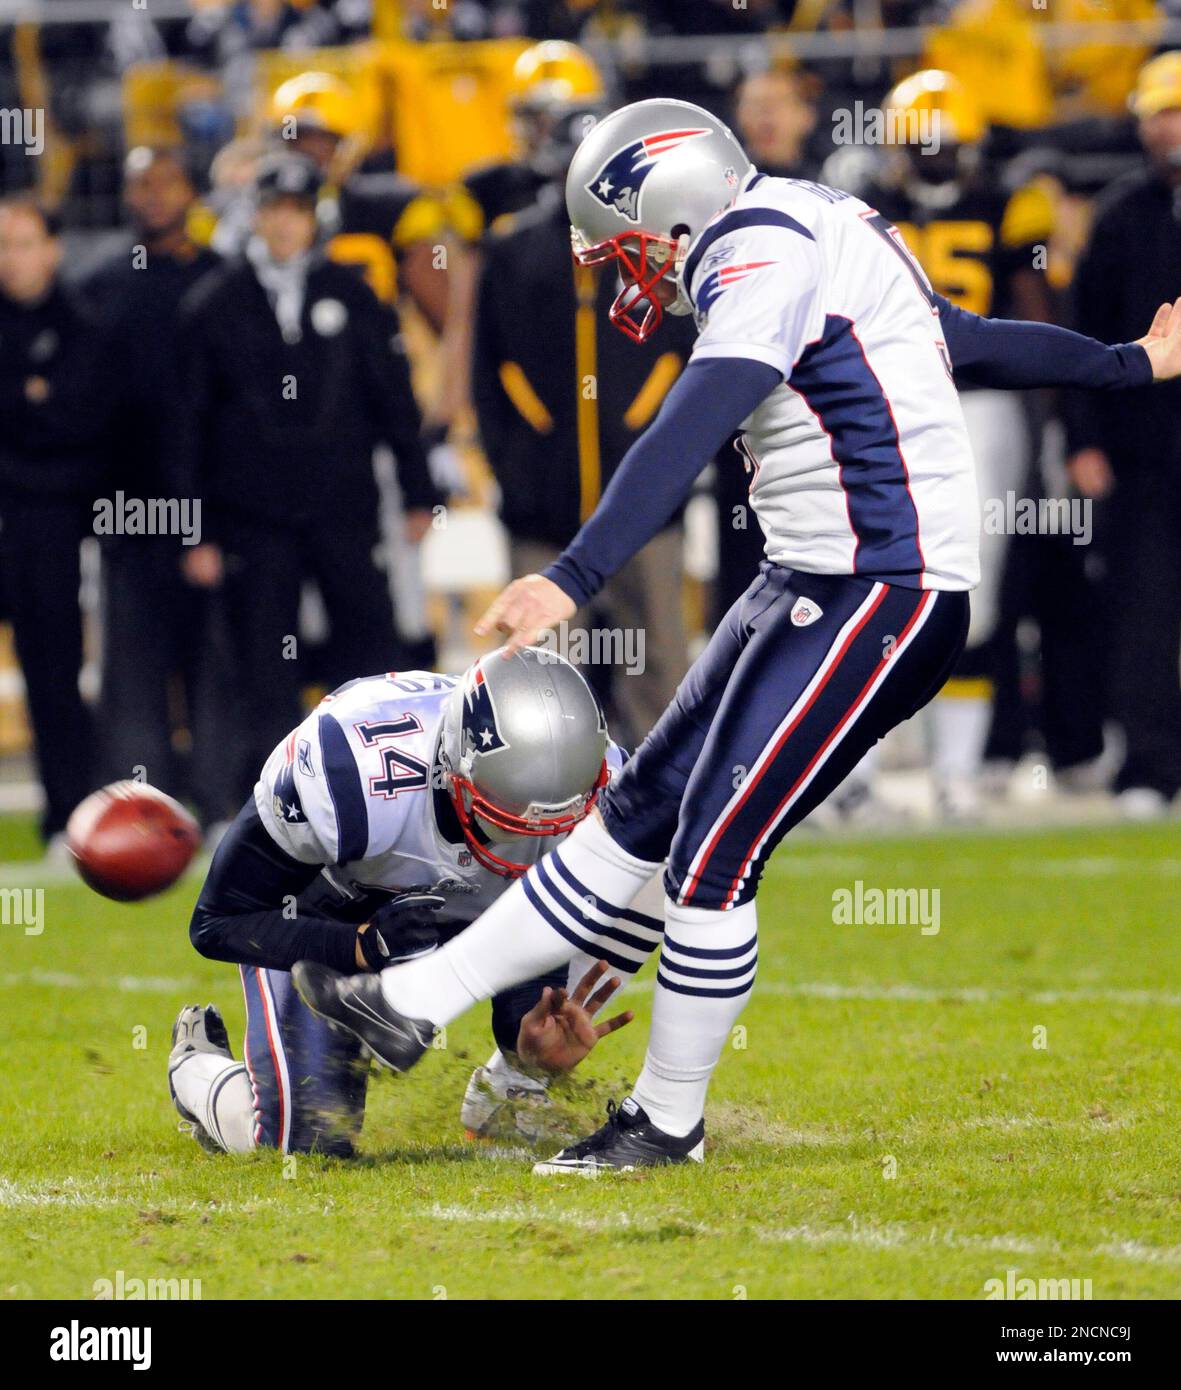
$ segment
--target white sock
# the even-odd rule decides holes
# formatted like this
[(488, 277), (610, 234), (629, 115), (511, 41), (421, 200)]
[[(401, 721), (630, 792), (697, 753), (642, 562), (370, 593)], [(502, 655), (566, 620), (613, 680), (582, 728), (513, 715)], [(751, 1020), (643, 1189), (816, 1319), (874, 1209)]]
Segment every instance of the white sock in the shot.
[(754, 901), (726, 911), (693, 908), (665, 901), (666, 933), (658, 971), (648, 1052), (632, 1096), (658, 1128), (679, 1138), (688, 1134), (703, 1116), (708, 1084), (726, 1042), (752, 991), (757, 959), (757, 917)]
[[(631, 906), (633, 912), (641, 914), (654, 923), (663, 924), (664, 903), (663, 872), (661, 867), (647, 882), (632, 901)], [(580, 951), (570, 959), (567, 981), (567, 992), (572, 993), (587, 971), (603, 959), (602, 955)], [(621, 979), (621, 988), (625, 989), (630, 981), (643, 965), (646, 960), (632, 960), (630, 954), (626, 957), (619, 955), (619, 961), (612, 966), (611, 974)], [(618, 992), (594, 1013), (596, 1017), (604, 1009), (615, 1006), (618, 1002)], [(658, 942), (653, 942), (652, 950), (656, 949)]]
[(932, 761), (936, 777), (945, 782), (973, 780), (980, 774), (991, 719), (992, 702), (989, 697), (940, 694), (931, 704)]
[(255, 1149), (254, 1129), (253, 1093), (244, 1063), (213, 1053), (193, 1052), (172, 1071), (172, 1084), (180, 1101), (226, 1152), (245, 1153)]
[(596, 815), (583, 821), (564, 842), (508, 888), (485, 913), (438, 952), (383, 971), (380, 982), (387, 1001), (399, 1012), (443, 1026), (478, 1002), (553, 969), (583, 951), (593, 959), (605, 958), (616, 969), (634, 973), (660, 941), (662, 923), (630, 910), (632, 900), (660, 866), (631, 856), (611, 838)]

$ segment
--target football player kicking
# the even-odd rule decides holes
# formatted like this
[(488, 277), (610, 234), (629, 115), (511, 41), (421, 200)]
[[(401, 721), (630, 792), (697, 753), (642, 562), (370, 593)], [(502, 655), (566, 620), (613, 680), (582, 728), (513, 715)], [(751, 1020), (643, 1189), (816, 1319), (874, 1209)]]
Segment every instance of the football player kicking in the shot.
[(767, 540), (761, 572), (720, 625), (660, 721), (584, 823), (508, 890), (477, 923), (434, 955), (372, 975), (347, 977), (313, 964), (295, 966), (296, 987), (317, 1013), (353, 1028), (388, 1065), (404, 1071), (423, 1053), (435, 1026), (582, 951), (619, 966), (642, 941), (625, 917), (635, 895), (667, 856), (665, 919), (647, 1056), (633, 1092), (595, 1134), (538, 1166), (538, 1171), (583, 1173), (702, 1159), (706, 1086), (752, 987), (756, 966), (756, 887), (776, 844), (842, 781), (874, 742), (933, 698), (963, 649), (970, 590), (977, 581), (980, 509), (955, 377), (997, 387), (1142, 385), (1181, 373), (1181, 304), (1164, 306), (1141, 342), (1110, 347), (1048, 325), (981, 318), (936, 295), (890, 223), (862, 200), (810, 182), (760, 176), (728, 130), (702, 108), (662, 99), (626, 106), (599, 124), (577, 150), (566, 184), (576, 257), (584, 264), (617, 265), (624, 283), (610, 316), (631, 337), (646, 339), (666, 311), (693, 314), (700, 332), (691, 361), (648, 431), (633, 445), (592, 516), (553, 567), (509, 585), (480, 624), (509, 634), (508, 652), (570, 615), (666, 522), (707, 460), (740, 427), (752, 474), (751, 501)]
[[(268, 759), (253, 794), (217, 850), (191, 922), (191, 938), (202, 955), (239, 964), (248, 1013), (243, 1063), (233, 1060), (222, 1018), (213, 1006), (184, 1008), (175, 1025), (168, 1074), (170, 1093), (183, 1120), (203, 1147), (241, 1153), (258, 1146), (349, 1156), (362, 1122), (368, 1069), (361, 1042), (314, 1017), (295, 994), (288, 969), (299, 958), (346, 970), (371, 970), (430, 951), (478, 916), (509, 884), (585, 817), (624, 755), (609, 739), (597, 702), (579, 673), (557, 656), (528, 650), (478, 662), (462, 677), (414, 671), (355, 680), (328, 696)], [(628, 1012), (596, 1025), (592, 1020), (620, 983), (619, 976), (603, 981), (608, 965), (581, 957), (567, 970), (508, 988), (493, 1000), (492, 1025), (498, 1049), (469, 1082), (460, 1118), (472, 1135), (537, 1137), (549, 1074), (571, 1069), (604, 1036), (631, 1020)], [(623, 973), (634, 972), (663, 931), (659, 919), (634, 912), (628, 928), (644, 945)]]

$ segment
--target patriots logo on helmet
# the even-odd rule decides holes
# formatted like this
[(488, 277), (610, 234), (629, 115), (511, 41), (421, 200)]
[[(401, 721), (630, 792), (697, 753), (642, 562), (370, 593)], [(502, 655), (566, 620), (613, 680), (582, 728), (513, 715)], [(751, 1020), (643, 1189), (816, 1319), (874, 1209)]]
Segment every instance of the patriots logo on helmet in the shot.
[(480, 662), (476, 663), (469, 674), (464, 690), (464, 707), (462, 724), (474, 750), (483, 753), (494, 751), (508, 746), (499, 731), (496, 713)]
[(688, 140), (710, 134), (708, 129), (694, 128), (658, 132), (629, 143), (614, 152), (585, 187), (603, 205), (614, 210), (634, 224), (640, 221), (640, 200), (643, 183), (660, 157), (676, 149)]

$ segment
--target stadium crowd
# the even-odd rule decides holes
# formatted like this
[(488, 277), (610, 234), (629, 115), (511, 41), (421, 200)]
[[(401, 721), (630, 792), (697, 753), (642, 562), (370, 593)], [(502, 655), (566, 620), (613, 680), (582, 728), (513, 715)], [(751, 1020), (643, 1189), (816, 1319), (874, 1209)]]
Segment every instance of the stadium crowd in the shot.
[[(168, 20), (129, 6), (109, 21), (0, 29), (14, 61), (1, 104), (16, 113), (44, 101), (47, 137), (36, 159), (5, 145), (0, 231), (0, 603), (14, 634), (45, 803), (42, 831), (53, 842), (80, 797), (99, 783), (137, 775), (194, 803), (211, 832), (235, 812), (268, 751), (298, 720), (302, 699), (367, 671), (430, 666), (438, 656), (423, 601), (418, 547), (455, 507), (494, 497), (516, 575), (543, 568), (588, 516), (630, 442), (650, 421), (693, 348), (690, 320), (669, 321), (650, 344), (629, 343), (605, 319), (615, 283), (571, 262), (560, 185), (587, 125), (622, 98), (681, 95), (728, 117), (760, 170), (832, 183), (866, 199), (897, 226), (936, 289), (975, 313), (1063, 322), (1110, 342), (1136, 339), (1181, 285), (1181, 54), (1157, 43), (1040, 48), (1029, 15), (1004, 2), (881, 5), (880, 26), (939, 24), (907, 61), (842, 52), (796, 61), (791, 40), (850, 31), (854, 8), (842, 3), (521, 0), (195, 3)], [(929, 759), (940, 814), (971, 819), (995, 776), (1037, 746), (1065, 791), (1113, 791), (1128, 816), (1165, 814), (1181, 786), (1181, 386), (1131, 399), (964, 392), (984, 507), (983, 571), (967, 654), (928, 718)], [(705, 602), (685, 602), (686, 519), (680, 515), (613, 582), (587, 624), (645, 634), (642, 675), (591, 671), (624, 742), (642, 738), (685, 670), (690, 646), (747, 586), (761, 548), (745, 498), (750, 458), (728, 447), (699, 485), (716, 518), (717, 556)], [(339, 58), (378, 35), (390, 41), (511, 44), (504, 102), (513, 151), (436, 178), (408, 175), (390, 134), (367, 114), (364, 85)], [(79, 601), (82, 545), (98, 538), (101, 600), (89, 632)], [(873, 813), (875, 768), (866, 766), (837, 797), (839, 815)], [(166, 102), (165, 136), (138, 141), (131, 108), (155, 116)], [(78, 685), (87, 645), (98, 654), (99, 690), (85, 700)], [(661, 37), (696, 35), (705, 46), (659, 58)], [(1152, 20), (1153, 5), (1125, 0), (1103, 17)], [(277, 84), (259, 60), (278, 51), (291, 60)], [(169, 88), (136, 86), (145, 71), (171, 74)], [(1050, 18), (1087, 19), (1084, 6), (1054, 5)], [(987, 59), (971, 39), (982, 24), (995, 36)], [(879, 144), (864, 122), (873, 111), (889, 117)], [(754, 44), (709, 50), (718, 35)]]

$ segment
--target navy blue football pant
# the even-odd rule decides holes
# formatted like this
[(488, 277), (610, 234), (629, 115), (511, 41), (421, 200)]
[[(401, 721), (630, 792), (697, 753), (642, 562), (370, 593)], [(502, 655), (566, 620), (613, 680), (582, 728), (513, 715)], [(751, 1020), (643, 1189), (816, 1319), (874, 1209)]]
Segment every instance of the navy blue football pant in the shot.
[[(289, 972), (243, 964), (240, 969), (245, 999), (247, 1020), (244, 1059), (253, 1094), (255, 1144), (288, 1153), (313, 1152), (349, 1158), (363, 1124), (369, 1064), (354, 1036), (335, 1032), (300, 1001)], [(503, 1051), (513, 1051), (522, 1017), (534, 1006), (544, 986), (565, 983), (565, 968), (501, 993), (492, 1002), (492, 1031), (495, 1044)]]
[(849, 576), (812, 575), (764, 561), (755, 582), (730, 610), (681, 684), (670, 707), (606, 792), (602, 811), (611, 837), (637, 857), (656, 862), (668, 856), (665, 889), (677, 903), (708, 909), (728, 909), (753, 899), (764, 864), (782, 837), (835, 789), (876, 741), (931, 700), (945, 681), (964, 647), (969, 611), (967, 593), (906, 588)]
[(240, 967), (246, 1004), (247, 1022), (244, 1058), (254, 1097), (255, 1144), (288, 1152), (318, 1152), (341, 1157), (350, 1156), (363, 1120), (369, 1066), (352, 1034), (339, 1034), (307, 1009), (295, 992), (290, 972), (245, 965)]

